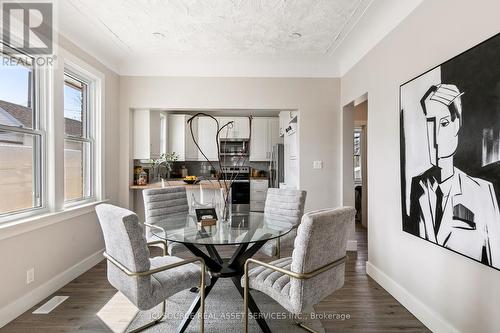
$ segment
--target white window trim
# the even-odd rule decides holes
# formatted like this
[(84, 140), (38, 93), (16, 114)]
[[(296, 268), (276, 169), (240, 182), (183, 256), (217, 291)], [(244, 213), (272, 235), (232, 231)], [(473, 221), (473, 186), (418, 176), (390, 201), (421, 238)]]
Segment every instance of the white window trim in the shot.
[[(55, 68), (48, 67), (36, 69), (35, 82), (37, 89), (36, 101), (38, 105), (40, 130), (45, 131), (45, 139), (42, 143), (42, 194), (43, 198), (41, 207), (19, 212), (0, 218), (0, 240), (53, 224), (68, 220), (73, 217), (93, 212), (96, 205), (105, 201), (105, 161), (104, 136), (105, 120), (103, 111), (105, 107), (105, 75), (63, 48), (59, 48), (58, 53), (57, 64)], [(56, 86), (63, 87), (64, 81), (64, 70), (67, 66), (74, 72), (90, 79), (95, 93), (91, 103), (94, 110), (93, 124), (94, 132), (94, 190), (92, 198), (64, 204), (64, 178), (61, 172), (55, 170), (61, 171), (61, 157), (64, 153), (64, 126), (60, 134), (61, 127), (58, 123), (64, 125), (64, 119), (56, 121), (56, 112), (49, 112), (64, 105), (62, 94), (55, 94)]]
[(46, 209), (44, 214), (40, 212), (36, 215), (24, 218), (19, 217), (14, 220), (0, 224), (0, 241), (42, 228), (62, 222), (68, 221), (79, 216), (90, 214), (94, 214), (96, 205), (107, 202), (109, 200), (101, 200), (103, 201), (98, 201), (82, 204), (78, 206), (68, 208), (63, 211), (55, 212), (47, 212)]
[[(50, 69), (34, 66), (33, 71), (34, 76), (33, 87), (34, 100), (33, 101), (34, 106), (33, 111), (35, 114), (33, 125), (33, 131), (26, 131), (40, 134), (40, 144), (41, 148), (39, 162), (40, 173), (41, 179), (39, 185), (40, 197), (41, 203), (39, 207), (34, 207), (16, 211), (10, 213), (4, 214), (0, 218), (0, 225), (6, 222), (45, 214), (50, 211), (48, 207), (47, 174), (47, 163), (48, 141), (47, 123), (46, 121), (47, 110), (45, 102), (46, 96), (46, 88), (50, 88)], [(38, 128), (35, 127), (38, 122)]]
[(91, 197), (78, 200), (72, 200), (64, 203), (64, 193), (62, 193), (63, 207), (66, 208), (76, 207), (87, 204), (92, 202), (104, 200), (105, 193), (104, 178), (104, 133), (104, 117), (103, 113), (104, 105), (104, 86), (105, 75), (63, 49), (58, 53), (64, 58), (62, 73), (62, 81), (64, 85), (64, 73), (66, 69), (70, 72), (85, 80), (88, 85), (88, 105), (90, 120), (90, 125), (91, 133), (88, 134), (93, 138), (92, 162), (91, 169), (92, 190)]

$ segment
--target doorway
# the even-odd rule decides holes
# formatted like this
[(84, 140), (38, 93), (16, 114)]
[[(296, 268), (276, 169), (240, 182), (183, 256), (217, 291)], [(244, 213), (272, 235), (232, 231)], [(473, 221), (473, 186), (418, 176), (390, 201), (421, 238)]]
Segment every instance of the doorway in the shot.
[(367, 121), (368, 101), (366, 100), (354, 106), (354, 111), (353, 160), (353, 167), (355, 198), (355, 206), (357, 211), (356, 218), (356, 222), (361, 224), (364, 228), (368, 228), (367, 215), (367, 132)]
[(367, 135), (368, 128), (367, 124), (368, 114), (368, 96), (366, 94), (343, 107), (342, 116), (342, 123), (343, 127), (342, 136), (342, 156), (343, 160), (342, 164), (343, 188), (343, 206), (351, 206), (356, 208), (356, 222), (351, 228), (351, 232), (348, 250), (358, 249), (359, 242), (365, 243), (368, 225), (368, 207), (367, 188), (368, 184), (367, 163), (367, 148), (368, 144)]

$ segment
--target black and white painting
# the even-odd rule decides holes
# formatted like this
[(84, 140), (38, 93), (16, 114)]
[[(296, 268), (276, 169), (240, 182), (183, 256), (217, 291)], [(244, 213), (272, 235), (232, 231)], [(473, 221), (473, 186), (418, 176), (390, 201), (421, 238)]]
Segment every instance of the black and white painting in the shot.
[(500, 38), (499, 34), (400, 86), (401, 137), (401, 170), (403, 225), (404, 231), (496, 269), (500, 270), (500, 214), (499, 210), (500, 194)]

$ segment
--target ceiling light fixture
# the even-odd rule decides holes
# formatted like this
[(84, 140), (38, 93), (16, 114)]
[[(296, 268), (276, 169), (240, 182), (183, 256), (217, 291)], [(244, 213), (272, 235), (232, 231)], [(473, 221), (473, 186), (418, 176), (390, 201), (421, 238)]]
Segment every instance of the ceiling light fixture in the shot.
[(291, 37), (295, 39), (301, 38), (302, 36), (302, 34), (298, 32), (294, 32), (290, 34), (290, 38)]

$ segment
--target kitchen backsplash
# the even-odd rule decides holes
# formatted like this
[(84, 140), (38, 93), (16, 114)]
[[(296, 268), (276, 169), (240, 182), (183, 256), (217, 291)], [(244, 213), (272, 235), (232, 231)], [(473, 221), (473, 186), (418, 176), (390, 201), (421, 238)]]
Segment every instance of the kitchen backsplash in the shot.
[[(187, 161), (185, 162), (174, 162), (173, 165), (172, 170), (170, 174), (170, 178), (181, 178), (181, 169), (183, 166), (187, 168), (188, 172), (188, 175), (194, 175), (200, 177), (213, 177), (215, 173), (212, 168), (208, 162), (196, 161)], [(264, 172), (266, 177), (268, 172), (269, 166), (269, 162), (248, 162), (245, 164), (252, 168)], [(146, 169), (150, 169), (151, 165), (147, 163), (143, 163), (139, 160), (134, 160), (134, 166), (140, 166)], [(166, 172), (164, 167), (161, 167), (160, 174), (165, 178)]]

